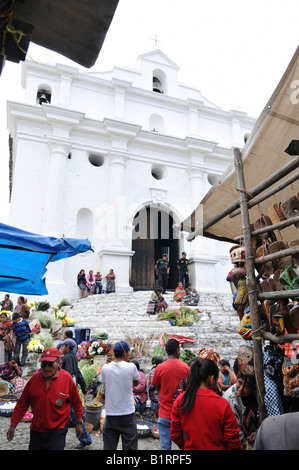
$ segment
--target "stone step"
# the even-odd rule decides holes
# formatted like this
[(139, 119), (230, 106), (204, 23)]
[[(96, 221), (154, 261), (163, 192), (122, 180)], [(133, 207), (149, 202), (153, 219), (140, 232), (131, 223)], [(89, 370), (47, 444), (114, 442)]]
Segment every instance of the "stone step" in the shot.
[[(232, 307), (232, 297), (228, 294), (201, 294), (198, 308), (203, 311), (201, 321), (185, 327), (172, 326), (167, 320), (157, 321), (157, 316), (147, 314), (146, 309), (151, 293), (150, 291), (138, 291), (131, 293), (93, 295), (73, 302), (73, 306), (69, 313), (69, 317), (74, 319), (76, 323), (76, 328), (89, 328), (91, 336), (104, 332), (108, 333), (108, 341), (112, 343), (128, 337), (147, 341), (150, 339), (147, 355), (142, 357), (142, 362), (149, 364), (154, 348), (159, 342), (160, 336), (164, 333), (194, 338), (195, 343), (185, 343), (184, 346), (198, 352), (201, 347), (213, 347), (222, 357), (232, 361), (236, 356), (236, 352), (242, 340), (237, 332), (239, 321), (237, 314)], [(178, 308), (181, 306), (173, 301), (173, 293), (167, 293), (164, 297), (170, 308)]]

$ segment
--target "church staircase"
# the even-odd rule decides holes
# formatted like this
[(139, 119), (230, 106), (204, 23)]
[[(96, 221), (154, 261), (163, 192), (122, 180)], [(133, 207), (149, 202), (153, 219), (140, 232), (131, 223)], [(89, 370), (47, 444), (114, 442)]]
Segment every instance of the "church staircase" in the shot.
[[(161, 336), (165, 333), (169, 335), (178, 335), (196, 339), (193, 343), (185, 343), (182, 347), (191, 349), (197, 353), (202, 347), (213, 348), (219, 353), (221, 357), (229, 360), (232, 364), (236, 357), (237, 348), (244, 342), (238, 333), (239, 319), (237, 314), (232, 307), (232, 294), (201, 294), (199, 303), (197, 308), (202, 311), (200, 321), (187, 326), (173, 326), (166, 320), (157, 321), (157, 315), (150, 315), (146, 313), (147, 304), (151, 294), (151, 291), (138, 291), (131, 293), (116, 293), (96, 295), (92, 295), (72, 302), (72, 308), (67, 315), (76, 321), (76, 328), (90, 329), (90, 337), (104, 332), (108, 334), (108, 342), (114, 343), (117, 341), (129, 338), (140, 344), (135, 353), (142, 364), (143, 368), (149, 368), (151, 363), (151, 356)], [(173, 301), (173, 292), (165, 293), (164, 297), (170, 308), (179, 308), (180, 305)]]

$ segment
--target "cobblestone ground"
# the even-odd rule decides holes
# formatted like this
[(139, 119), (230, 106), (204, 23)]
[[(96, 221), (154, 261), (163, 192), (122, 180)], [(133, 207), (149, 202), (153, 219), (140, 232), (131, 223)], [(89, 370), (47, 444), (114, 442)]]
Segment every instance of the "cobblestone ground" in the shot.
[[(9, 443), (7, 439), (6, 434), (10, 424), (10, 417), (4, 417), (0, 416), (0, 431), (1, 435), (0, 444), (0, 450), (10, 450), (8, 451), (17, 450), (28, 450), (30, 430), (30, 422), (20, 422), (16, 429), (14, 439)], [(155, 451), (160, 450), (160, 441), (151, 436), (143, 438), (139, 438), (138, 443), (138, 450), (144, 450)], [(92, 441), (92, 445), (82, 450), (78, 450), (78, 452), (89, 452), (93, 450), (103, 450), (103, 443), (102, 434), (97, 429), (91, 432)], [(75, 450), (75, 447), (79, 442), (76, 437), (75, 428), (70, 427), (67, 434), (65, 450)], [(121, 450), (121, 444), (120, 442), (118, 450)]]

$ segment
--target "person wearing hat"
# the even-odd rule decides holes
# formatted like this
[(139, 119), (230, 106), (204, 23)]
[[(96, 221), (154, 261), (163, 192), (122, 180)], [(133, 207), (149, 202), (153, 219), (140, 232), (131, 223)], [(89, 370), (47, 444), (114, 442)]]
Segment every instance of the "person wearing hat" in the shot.
[(157, 280), (158, 285), (162, 288), (163, 295), (166, 291), (168, 284), (169, 272), (170, 270), (168, 258), (167, 254), (163, 254), (162, 258), (158, 259), (156, 263), (155, 268), (156, 274), (158, 279)]
[[(75, 346), (76, 348), (76, 343), (73, 339), (67, 338), (61, 343), (59, 348), (59, 352), (61, 356), (61, 368), (69, 373), (72, 377), (75, 383), (80, 385), (83, 394), (85, 395), (87, 392), (86, 388), (86, 384), (82, 374), (80, 370), (76, 359), (72, 351)], [(81, 449), (92, 444), (92, 440), (90, 435), (87, 430), (83, 420), (82, 423), (82, 427), (83, 433), (79, 440), (79, 444), (74, 448)], [(71, 407), (70, 420), (74, 425), (76, 427), (77, 422), (73, 407)]]
[(141, 378), (135, 364), (128, 362), (130, 354), (130, 345), (125, 341), (119, 341), (114, 345), (114, 349), (115, 360), (110, 363), (103, 366), (100, 374), (99, 381), (105, 385), (105, 406), (106, 416), (103, 431), (103, 436), (104, 450), (116, 450), (121, 435), (123, 450), (137, 450), (138, 444), (137, 426), (136, 421), (135, 408), (133, 396), (133, 389), (138, 383)]
[(64, 340), (69, 339), (73, 340), (74, 341), (72, 351), (73, 355), (74, 353), (75, 358), (78, 350), (78, 345), (76, 340), (73, 335), (73, 331), (70, 329), (67, 330), (65, 330), (63, 336), (63, 340), (58, 343), (57, 346), (58, 350), (59, 350), (61, 345), (62, 345)]
[(30, 435), (29, 450), (64, 450), (67, 430), (67, 426), (70, 414), (70, 408), (73, 407), (77, 421), (76, 434), (79, 439), (82, 435), (82, 424), (83, 408), (81, 399), (76, 386), (70, 374), (64, 370), (60, 368), (60, 360), (58, 348), (53, 347), (45, 349), (39, 360), (41, 364), (41, 369), (35, 373), (26, 385), (14, 409), (11, 419), (10, 427), (7, 432), (7, 438), (9, 442), (14, 438), (15, 428), (22, 419), (30, 406), (32, 410), (33, 416), (30, 428)]
[(186, 252), (182, 252), (182, 257), (177, 261), (177, 265), (179, 272), (179, 282), (183, 284), (184, 288), (186, 289), (189, 284), (189, 280), (188, 269), (189, 261), (186, 257)]

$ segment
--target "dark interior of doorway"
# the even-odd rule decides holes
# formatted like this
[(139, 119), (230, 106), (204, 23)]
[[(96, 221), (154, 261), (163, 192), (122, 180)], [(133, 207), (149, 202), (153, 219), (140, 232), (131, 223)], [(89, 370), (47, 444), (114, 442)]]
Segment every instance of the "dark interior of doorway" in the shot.
[(155, 273), (155, 264), (158, 259), (162, 257), (163, 253), (167, 253), (170, 265), (170, 270), (168, 286), (168, 290), (173, 290), (177, 287), (178, 279), (177, 261), (179, 257), (179, 239), (174, 232), (173, 227), (174, 221), (173, 214), (162, 209), (157, 206), (143, 207), (135, 216), (133, 224), (132, 250), (135, 252), (132, 258), (131, 275), (130, 283), (134, 290), (152, 290), (156, 284), (157, 280)]

